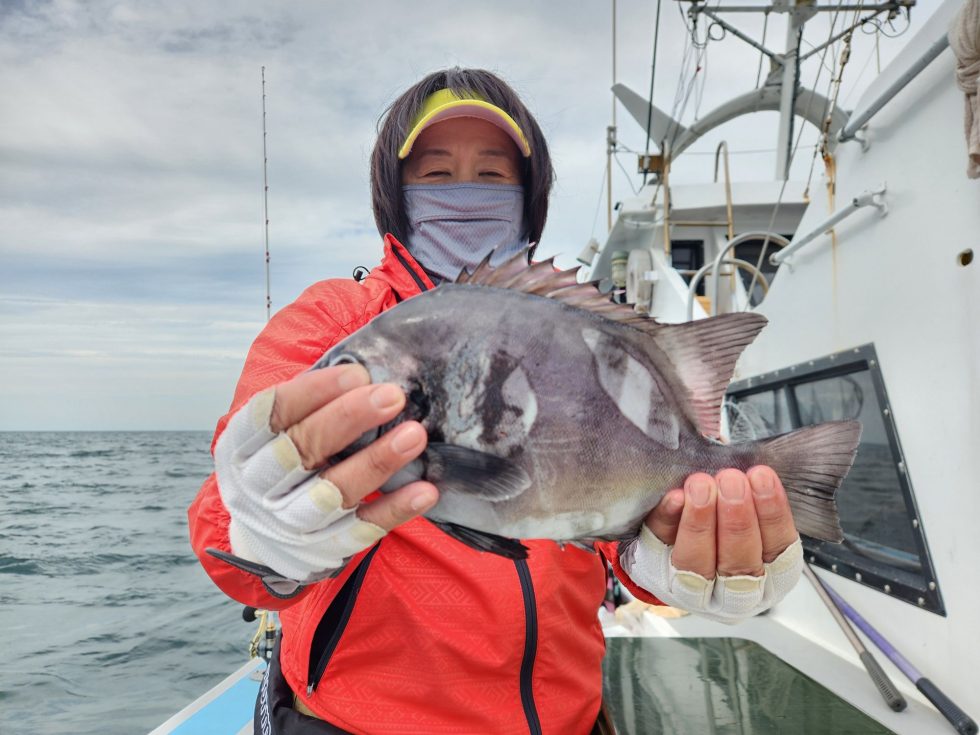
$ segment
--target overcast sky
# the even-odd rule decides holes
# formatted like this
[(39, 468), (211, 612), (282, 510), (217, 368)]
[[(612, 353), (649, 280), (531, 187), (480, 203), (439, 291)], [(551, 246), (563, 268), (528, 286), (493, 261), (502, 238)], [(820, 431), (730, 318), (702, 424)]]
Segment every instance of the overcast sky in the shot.
[[(247, 348), (265, 321), (260, 67), (266, 66), (273, 309), (281, 308), (317, 279), (349, 276), (356, 265), (374, 266), (382, 250), (370, 209), (366, 170), (378, 117), (399, 93), (430, 71), (453, 65), (491, 68), (512, 83), (538, 118), (550, 143), (558, 179), (541, 251), (569, 266), (590, 236), (605, 237), (605, 129), (611, 114), (611, 1), (377, 2), (138, 2), (0, 1), (0, 430), (75, 429), (210, 429), (227, 408)], [(694, 146), (671, 174), (676, 183), (708, 180), (716, 142), (726, 137), (732, 149), (734, 179), (770, 179), (774, 165), (774, 112), (728, 124)], [(685, 123), (756, 83), (759, 53), (730, 37), (710, 45), (682, 114)], [(616, 78), (646, 96), (649, 86), (655, 2), (619, 0)], [(664, 0), (655, 100), (662, 109), (674, 109), (686, 38), (677, 0)], [(850, 109), (876, 70), (873, 35), (858, 34), (840, 99)], [(615, 201), (638, 185), (635, 156), (623, 153), (613, 175)], [(643, 149), (644, 132), (620, 109), (617, 114), (623, 146)], [(807, 133), (794, 166), (795, 177), (806, 178), (815, 134)], [(781, 48), (785, 34), (783, 17), (772, 16), (766, 44)], [(815, 45), (828, 35), (828, 17), (809, 24), (805, 39)], [(911, 34), (880, 43), (881, 63), (887, 64)], [(762, 17), (728, 16), (740, 27), (761, 35)], [(912, 19), (918, 24), (935, 9), (936, 0), (920, 0)], [(803, 82), (815, 80), (819, 65), (815, 57), (803, 71)], [(825, 93), (830, 73), (824, 69), (816, 87)]]

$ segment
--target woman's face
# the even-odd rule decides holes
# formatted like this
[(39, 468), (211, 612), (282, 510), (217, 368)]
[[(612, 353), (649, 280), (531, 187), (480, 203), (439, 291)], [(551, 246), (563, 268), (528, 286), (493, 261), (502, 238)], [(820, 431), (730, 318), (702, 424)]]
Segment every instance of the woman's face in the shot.
[(519, 150), (508, 134), (494, 124), (478, 118), (460, 117), (433, 124), (420, 134), (402, 168), (402, 184), (481, 183), (521, 185)]

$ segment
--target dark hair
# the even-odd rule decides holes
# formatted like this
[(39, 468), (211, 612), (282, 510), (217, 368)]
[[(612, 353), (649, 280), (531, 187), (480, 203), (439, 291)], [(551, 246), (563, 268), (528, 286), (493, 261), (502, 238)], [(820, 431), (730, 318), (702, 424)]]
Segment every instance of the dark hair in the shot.
[(474, 93), (507, 112), (525, 133), (531, 148), (531, 156), (523, 159), (522, 182), (524, 189), (524, 235), (531, 242), (539, 242), (546, 221), (550, 191), (554, 175), (545, 139), (536, 121), (512, 88), (500, 78), (488, 71), (455, 67), (430, 74), (410, 88), (390, 105), (380, 123), (379, 133), (371, 158), (371, 176), (372, 204), (377, 226), (382, 235), (389, 232), (402, 240), (411, 229), (405, 214), (401, 192), (401, 163), (398, 153), (417, 115), (428, 97), (435, 92), (447, 88), (461, 94)]

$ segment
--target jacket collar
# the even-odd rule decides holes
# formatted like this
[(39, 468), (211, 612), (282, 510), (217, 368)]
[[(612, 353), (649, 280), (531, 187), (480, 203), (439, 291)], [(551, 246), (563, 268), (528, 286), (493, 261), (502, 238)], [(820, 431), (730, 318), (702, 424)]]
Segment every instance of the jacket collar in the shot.
[(388, 283), (401, 300), (417, 295), (422, 292), (434, 288), (434, 284), (415, 259), (409, 254), (407, 250), (390, 232), (384, 236), (384, 254), (381, 264), (372, 270), (368, 277), (378, 278)]

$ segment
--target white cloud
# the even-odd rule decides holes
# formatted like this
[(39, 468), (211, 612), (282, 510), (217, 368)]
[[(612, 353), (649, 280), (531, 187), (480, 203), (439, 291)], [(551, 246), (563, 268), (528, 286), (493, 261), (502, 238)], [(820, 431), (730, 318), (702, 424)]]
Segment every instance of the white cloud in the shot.
[[(436, 0), (414, 3), (137, 2), (52, 2), (5, 3), (0, 10), (0, 79), (5, 97), (0, 127), (0, 380), (0, 428), (209, 428), (227, 405), (248, 344), (264, 320), (260, 66), (266, 66), (273, 299), (278, 308), (320, 277), (348, 277), (354, 266), (375, 264), (381, 251), (370, 208), (367, 167), (377, 121), (388, 103), (425, 73), (454, 64), (495, 69), (525, 97), (549, 139), (559, 178), (541, 253), (560, 253), (568, 265), (591, 234), (604, 235), (605, 128), (610, 119), (610, 10), (609, 3), (525, 2), (464, 3)], [(759, 54), (731, 38), (710, 48), (685, 112), (688, 119), (754, 83)], [(649, 84), (654, 5), (638, 0), (619, 0), (617, 78), (644, 94)], [(655, 100), (671, 110), (686, 36), (676, 2), (666, 2)], [(735, 150), (772, 147), (772, 124), (742, 120), (717, 131), (691, 151), (710, 150), (725, 135)], [(740, 178), (770, 178), (774, 153), (732, 157)], [(675, 181), (698, 181), (710, 175), (711, 158), (692, 155), (676, 163)], [(620, 141), (636, 151), (645, 145), (642, 128), (618, 111)], [(870, 81), (870, 37), (859, 37), (851, 69)], [(616, 167), (613, 176), (615, 199), (629, 193), (627, 177)], [(785, 31), (774, 15), (767, 41), (779, 48)], [(744, 17), (736, 24), (759, 35), (762, 20)], [(901, 40), (881, 45), (883, 64), (903, 45)], [(828, 24), (819, 20), (808, 35), (815, 43)], [(932, 0), (915, 8), (919, 20), (936, 5)], [(621, 153), (623, 167), (634, 170), (635, 158)]]

